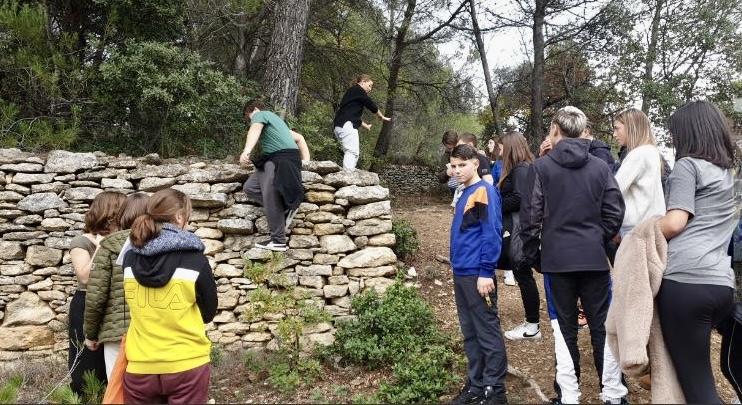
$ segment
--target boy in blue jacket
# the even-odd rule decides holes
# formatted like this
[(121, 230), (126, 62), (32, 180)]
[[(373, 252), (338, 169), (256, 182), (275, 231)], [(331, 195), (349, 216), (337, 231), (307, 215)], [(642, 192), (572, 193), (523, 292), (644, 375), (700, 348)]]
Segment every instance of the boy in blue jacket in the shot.
[(505, 377), (507, 366), (505, 347), (497, 309), (497, 297), (494, 273), (501, 251), (502, 235), (501, 203), (498, 191), (490, 184), (482, 180), (476, 172), (479, 164), (478, 153), (474, 147), (464, 144), (458, 146), (452, 151), (450, 160), (453, 171), (459, 182), (465, 187), (456, 205), (451, 229), (450, 250), (450, 259), (453, 271), (455, 298), (460, 325), (464, 340), (464, 348), (468, 362), (468, 382), (453, 402), (460, 404), (496, 404), (506, 403)]

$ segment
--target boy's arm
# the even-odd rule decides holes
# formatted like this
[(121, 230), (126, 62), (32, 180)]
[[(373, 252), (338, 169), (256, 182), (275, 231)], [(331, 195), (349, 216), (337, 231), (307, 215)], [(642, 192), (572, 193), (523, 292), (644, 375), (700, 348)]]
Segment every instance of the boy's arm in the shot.
[(240, 162), (246, 165), (250, 162), (250, 155), (253, 149), (257, 143), (263, 130), (264, 124), (257, 122), (250, 125), (246, 139), (245, 147), (241, 156), (240, 157)]
[(502, 224), (501, 203), (499, 193), (495, 190), (487, 194), (487, 215), (480, 219), (481, 233), (480, 267), (479, 276), (492, 278), (500, 256), (502, 244)]
[(216, 314), (218, 306), (218, 298), (216, 285), (211, 268), (205, 255), (200, 258), (202, 262), (199, 269), (199, 274), (197, 278), (195, 287), (196, 291), (196, 301), (200, 311), (204, 323), (208, 323), (211, 322)]
[(534, 164), (530, 165), (528, 173), (525, 191), (521, 199), (521, 205), (519, 214), (521, 229), (520, 235), (523, 245), (523, 255), (522, 262), (517, 265), (520, 268), (527, 268), (538, 262), (538, 253), (540, 242), (540, 235), (542, 226), (544, 211), (544, 196), (541, 182)]
[(310, 160), (310, 154), (308, 146), (304, 137), (300, 133), (290, 130), (291, 134), (298, 147), (300, 152), (301, 160), (306, 161)]

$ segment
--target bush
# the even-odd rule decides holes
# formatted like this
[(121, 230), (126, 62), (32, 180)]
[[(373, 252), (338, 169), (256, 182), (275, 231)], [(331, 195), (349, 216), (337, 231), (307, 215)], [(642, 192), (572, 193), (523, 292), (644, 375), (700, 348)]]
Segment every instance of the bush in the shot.
[(301, 384), (310, 384), (321, 376), (322, 368), (318, 360), (310, 357), (295, 357), (287, 349), (282, 349), (276, 352), (266, 353), (251, 351), (245, 352), (244, 361), (245, 368), (257, 378), (262, 379), (266, 379), (273, 387), (282, 392), (286, 393), (290, 393), (296, 390)]
[(387, 365), (393, 365), (394, 377), (393, 382), (382, 384), (376, 399), (381, 402), (436, 402), (454, 380), (451, 370), (456, 356), (448, 344), (449, 340), (438, 331), (431, 308), (414, 288), (406, 287), (398, 281), (388, 289), (385, 295), (381, 296), (371, 290), (360, 295), (353, 300), (352, 307), (358, 319), (341, 324), (336, 333), (336, 341), (332, 348), (335, 353), (340, 355), (344, 361), (371, 368), (376, 368)]
[(419, 250), (419, 243), (416, 231), (409, 222), (403, 219), (397, 219), (393, 221), (392, 233), (394, 233), (396, 240), (395, 245), (393, 249), (399, 258), (403, 260), (408, 258)]
[(0, 404), (11, 404), (18, 403), (18, 392), (24, 381), (23, 376), (19, 375), (14, 375), (0, 387)]

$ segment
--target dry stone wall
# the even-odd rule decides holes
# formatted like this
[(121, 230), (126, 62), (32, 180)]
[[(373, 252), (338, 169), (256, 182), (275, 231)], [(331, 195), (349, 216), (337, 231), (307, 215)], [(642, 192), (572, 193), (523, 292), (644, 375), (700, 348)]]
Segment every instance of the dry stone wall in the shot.
[(390, 164), (384, 166), (379, 173), (382, 184), (391, 189), (393, 193), (418, 194), (438, 193), (442, 190), (446, 190), (445, 185), (441, 185), (438, 181), (435, 170), (427, 166), (405, 165), (394, 165)]
[[(267, 315), (262, 320), (249, 322), (243, 317), (251, 292), (259, 287), (244, 275), (245, 259), (260, 262), (273, 258), (269, 252), (253, 248), (253, 241), (267, 239), (268, 227), (262, 208), (247, 200), (240, 187), (251, 171), (230, 163), (186, 160), (162, 162), (156, 155), (137, 159), (124, 156), (115, 157), (97, 153), (77, 153), (54, 151), (45, 156), (37, 156), (14, 149), (0, 149), (0, 360), (13, 360), (23, 356), (42, 356), (67, 348), (67, 326), (69, 305), (77, 283), (69, 258), (69, 244), (72, 238), (82, 232), (85, 214), (93, 197), (105, 190), (153, 192), (170, 186), (191, 196), (194, 209), (188, 227), (202, 239), (217, 282), (219, 297), (218, 314), (206, 331), (211, 340), (229, 349), (263, 347), (277, 344), (273, 332), (278, 317)], [(289, 247), (280, 264), (281, 279), (304, 297), (308, 297), (332, 316), (332, 321), (310, 327), (304, 339), (319, 344), (331, 344), (335, 321), (350, 316), (350, 298), (369, 287), (383, 292), (394, 280), (397, 259), (391, 248), (395, 242), (392, 226), (389, 190), (379, 185), (379, 178), (375, 173), (343, 170), (334, 162), (312, 162), (304, 163), (302, 175), (306, 196), (292, 224)]]

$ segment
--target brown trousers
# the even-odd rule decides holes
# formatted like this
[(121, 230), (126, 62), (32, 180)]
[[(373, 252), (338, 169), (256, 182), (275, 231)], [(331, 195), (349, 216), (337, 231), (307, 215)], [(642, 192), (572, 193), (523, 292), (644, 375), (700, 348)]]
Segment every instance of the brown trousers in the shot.
[(205, 404), (208, 400), (208, 394), (210, 375), (210, 363), (182, 372), (168, 374), (134, 374), (126, 372), (124, 376), (124, 401), (128, 404), (159, 404), (163, 403), (172, 404)]

